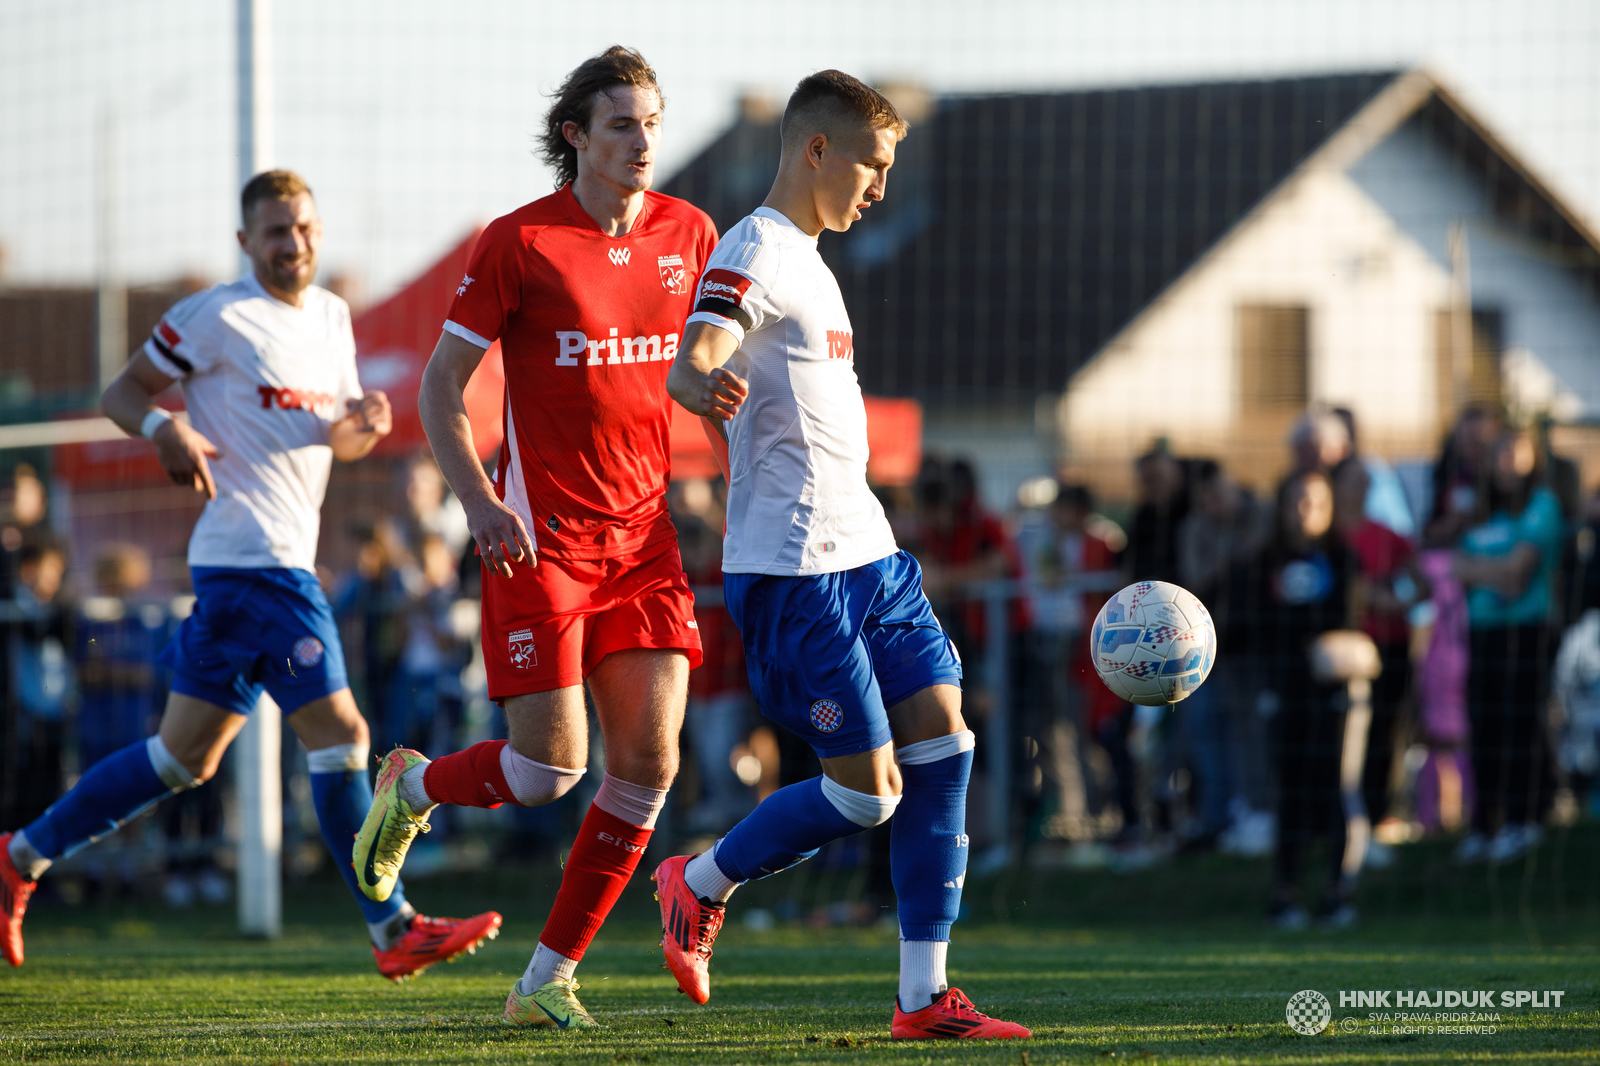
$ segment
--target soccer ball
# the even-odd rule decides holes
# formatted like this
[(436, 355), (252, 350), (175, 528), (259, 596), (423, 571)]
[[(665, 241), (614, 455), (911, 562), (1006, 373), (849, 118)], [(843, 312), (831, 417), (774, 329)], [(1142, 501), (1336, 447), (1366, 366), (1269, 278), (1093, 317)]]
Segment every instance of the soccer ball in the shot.
[(1177, 702), (1192, 694), (1207, 677), (1215, 657), (1217, 640), (1214, 625), (1207, 609), (1193, 594), (1174, 584), (1157, 581), (1140, 581), (1126, 587), (1108, 599), (1096, 617), (1091, 633), (1091, 652), (1096, 672), (1113, 693), (1135, 704), (1157, 706)]

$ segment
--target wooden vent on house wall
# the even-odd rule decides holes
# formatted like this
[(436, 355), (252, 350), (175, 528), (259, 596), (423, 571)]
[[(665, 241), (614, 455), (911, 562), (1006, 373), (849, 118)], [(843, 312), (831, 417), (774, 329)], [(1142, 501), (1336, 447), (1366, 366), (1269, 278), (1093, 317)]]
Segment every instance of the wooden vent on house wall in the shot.
[(1239, 390), (1242, 410), (1255, 412), (1297, 410), (1304, 407), (1309, 399), (1309, 310), (1303, 305), (1244, 305), (1237, 308)]

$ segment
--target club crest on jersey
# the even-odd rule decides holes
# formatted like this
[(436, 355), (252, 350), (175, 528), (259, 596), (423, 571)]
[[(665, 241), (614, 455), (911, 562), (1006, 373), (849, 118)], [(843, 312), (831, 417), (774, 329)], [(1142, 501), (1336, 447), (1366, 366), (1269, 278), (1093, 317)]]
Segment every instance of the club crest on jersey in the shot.
[(620, 266), (627, 265), (631, 258), (631, 249), (625, 247), (608, 249), (608, 257), (614, 265)]
[(465, 275), (456, 291), (457, 296), (465, 295), (468, 286), (473, 283), (475, 279), (469, 276)]
[(680, 255), (658, 256), (658, 268), (663, 286), (669, 293), (679, 295), (687, 294), (687, 288), (685, 282), (685, 269)]
[(813, 703), (810, 709), (810, 719), (814, 727), (823, 733), (831, 733), (837, 731), (842, 724), (843, 718), (842, 708), (836, 702), (826, 699), (822, 699)]
[(322, 659), (324, 655), (324, 645), (316, 638), (309, 635), (298, 640), (293, 647), (292, 652), (294, 660), (299, 666), (308, 668), (316, 666)]
[(508, 639), (508, 647), (511, 663), (514, 667), (525, 669), (538, 665), (536, 646), (532, 638), (531, 628), (510, 632)]

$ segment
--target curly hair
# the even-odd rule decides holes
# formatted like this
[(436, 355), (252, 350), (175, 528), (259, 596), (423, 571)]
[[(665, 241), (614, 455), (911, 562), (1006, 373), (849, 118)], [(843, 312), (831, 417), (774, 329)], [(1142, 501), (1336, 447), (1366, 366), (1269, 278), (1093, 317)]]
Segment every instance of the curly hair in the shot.
[(539, 156), (556, 172), (556, 187), (560, 188), (577, 177), (577, 149), (567, 141), (562, 129), (566, 122), (574, 122), (582, 129), (587, 130), (593, 117), (597, 95), (619, 87), (630, 86), (653, 90), (664, 106), (665, 102), (660, 90), (655, 71), (638, 51), (619, 45), (613, 45), (602, 53), (585, 61), (572, 71), (553, 95), (554, 102), (546, 116), (543, 131), (539, 136)]

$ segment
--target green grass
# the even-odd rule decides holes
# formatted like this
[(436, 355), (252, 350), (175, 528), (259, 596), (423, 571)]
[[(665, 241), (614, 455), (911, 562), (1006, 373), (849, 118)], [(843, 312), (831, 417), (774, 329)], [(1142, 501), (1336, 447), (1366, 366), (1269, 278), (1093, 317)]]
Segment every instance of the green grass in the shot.
[[(1016, 872), (968, 885), (972, 917), (958, 928), (950, 975), (982, 1007), (1035, 1029), (1028, 1044), (895, 1044), (886, 1039), (897, 958), (893, 936), (879, 929), (815, 931), (794, 925), (756, 934), (733, 920), (717, 946), (712, 1004), (697, 1008), (676, 993), (658, 958), (647, 883), (640, 877), (582, 966), (583, 999), (606, 1028), (596, 1032), (562, 1034), (505, 1029), (497, 1023), (505, 992), (526, 963), (553, 887), (555, 870), (501, 870), (416, 883), (411, 896), (424, 910), (460, 914), (492, 905), (506, 914), (506, 933), (473, 956), (400, 987), (378, 979), (350, 908), (331, 879), (296, 883), (286, 891), (287, 934), (273, 944), (240, 940), (227, 908), (175, 914), (145, 903), (78, 909), (40, 907), (29, 917), (27, 966), (0, 974), (0, 1062), (318, 1063), (323, 1062), (769, 1063), (988, 1062), (1037, 1064), (1120, 1060), (1234, 1062), (1455, 1061), (1513, 1057), (1529, 1061), (1593, 1061), (1600, 1049), (1600, 910), (1596, 897), (1600, 828), (1555, 833), (1531, 865), (1457, 872), (1446, 864), (1443, 844), (1406, 849), (1399, 868), (1367, 879), (1361, 901), (1368, 920), (1348, 933), (1277, 934), (1259, 920), (1267, 877), (1266, 865), (1212, 857), (1133, 875)], [(1339, 989), (1565, 989), (1561, 1011), (1502, 1008), (1495, 1036), (1343, 1033), (1338, 1021), (1369, 1012), (1337, 1006)], [(792, 895), (805, 905), (847, 892), (850, 878), (796, 872), (746, 891), (743, 907)], [(1288, 996), (1310, 987), (1334, 1000), (1334, 1025), (1323, 1036), (1302, 1038), (1283, 1022)]]

